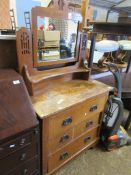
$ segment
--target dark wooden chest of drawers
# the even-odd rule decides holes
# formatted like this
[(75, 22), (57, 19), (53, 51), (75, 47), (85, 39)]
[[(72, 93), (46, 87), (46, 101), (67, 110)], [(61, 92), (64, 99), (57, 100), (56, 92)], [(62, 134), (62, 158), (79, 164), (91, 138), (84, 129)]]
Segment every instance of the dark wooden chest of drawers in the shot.
[(31, 104), (29, 96), (24, 84), (23, 80), (15, 71), (11, 70), (0, 70), (0, 127), (0, 175), (40, 175), (40, 150), (39, 146), (40, 138), (39, 124), (37, 120)]

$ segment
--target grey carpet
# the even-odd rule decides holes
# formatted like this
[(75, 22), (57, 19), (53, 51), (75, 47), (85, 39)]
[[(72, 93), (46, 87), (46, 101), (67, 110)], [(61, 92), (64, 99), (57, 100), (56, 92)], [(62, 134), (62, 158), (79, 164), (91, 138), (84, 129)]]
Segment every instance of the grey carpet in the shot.
[(96, 149), (89, 150), (84, 153), (80, 155), (72, 161), (67, 164), (60, 169), (55, 175), (131, 175), (131, 146), (125, 146), (121, 148), (110, 152), (108, 152), (104, 151), (99, 148), (94, 148)]

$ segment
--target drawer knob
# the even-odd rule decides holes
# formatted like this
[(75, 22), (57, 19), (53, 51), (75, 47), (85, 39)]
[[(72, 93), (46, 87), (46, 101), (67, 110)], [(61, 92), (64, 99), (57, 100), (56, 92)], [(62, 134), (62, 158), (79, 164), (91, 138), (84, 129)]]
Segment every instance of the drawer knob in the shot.
[(84, 143), (86, 143), (91, 140), (91, 137), (89, 135), (88, 137), (84, 139)]
[(72, 122), (72, 118), (70, 117), (66, 119), (65, 119), (62, 124), (62, 126), (67, 126), (71, 124)]
[(69, 154), (70, 153), (66, 152), (61, 155), (60, 156), (60, 160), (63, 160), (69, 156)]
[(90, 112), (93, 112), (97, 110), (97, 105), (93, 105), (90, 109)]
[(67, 142), (65, 141), (69, 140), (70, 136), (69, 135), (65, 135), (61, 137), (59, 142), (62, 143)]
[(27, 175), (28, 171), (28, 169), (24, 169), (23, 174), (23, 175)]
[(91, 128), (93, 125), (93, 121), (88, 121), (86, 124), (86, 128)]
[(27, 153), (23, 153), (21, 156), (20, 160), (23, 161), (25, 160), (27, 155), (25, 154)]

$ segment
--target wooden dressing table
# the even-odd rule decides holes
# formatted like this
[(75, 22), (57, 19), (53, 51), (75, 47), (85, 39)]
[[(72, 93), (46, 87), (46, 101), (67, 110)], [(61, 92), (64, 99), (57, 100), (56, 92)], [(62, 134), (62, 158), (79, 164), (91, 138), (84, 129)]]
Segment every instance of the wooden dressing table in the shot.
[[(23, 75), (36, 113), (41, 124), (41, 146), (42, 150), (41, 154), (42, 158), (42, 174), (51, 174), (63, 165), (86, 149), (94, 147), (99, 142), (99, 136), (103, 115), (103, 111), (107, 100), (110, 87), (94, 80), (90, 80), (90, 69), (85, 66), (84, 62), (86, 58), (87, 33), (83, 33), (78, 29), (75, 54), (72, 58), (68, 58), (64, 60), (60, 59), (56, 61), (43, 61), (41, 67), (37, 57), (37, 50), (32, 50), (32, 34), (33, 36), (33, 48), (38, 49), (37, 42), (37, 36), (35, 35), (37, 32), (37, 22), (36, 20), (38, 15), (52, 17), (57, 13), (57, 17), (65, 19), (65, 10), (62, 11), (54, 8), (46, 8), (36, 7), (33, 11), (33, 22), (34, 20), (32, 31), (29, 31), (23, 28), (17, 32), (17, 45), (19, 68), (20, 73)], [(32, 60), (33, 57), (34, 63)]]

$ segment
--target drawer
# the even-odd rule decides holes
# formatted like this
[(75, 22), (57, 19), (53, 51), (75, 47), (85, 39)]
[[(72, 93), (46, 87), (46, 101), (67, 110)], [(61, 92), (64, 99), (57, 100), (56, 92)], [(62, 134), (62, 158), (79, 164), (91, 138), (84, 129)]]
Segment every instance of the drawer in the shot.
[(74, 137), (77, 137), (85, 132), (90, 130), (95, 127), (96, 127), (100, 124), (102, 115), (102, 113), (98, 113), (98, 114), (91, 116), (82, 122), (75, 126), (74, 133)]
[(49, 140), (49, 153), (51, 153), (55, 151), (56, 151), (56, 150), (61, 148), (72, 140), (73, 134), (73, 129), (71, 129), (69, 130), (64, 133), (53, 139)]
[(5, 157), (7, 158), (0, 159), (0, 174), (3, 174), (16, 167), (21, 165), (27, 161), (27, 160), (31, 159), (35, 156), (39, 154), (38, 149), (38, 144), (36, 143), (37, 144), (32, 144), (18, 151), (17, 151), (9, 156)]
[(28, 161), (21, 166), (20, 166), (13, 170), (7, 173), (6, 175), (39, 175), (40, 173), (40, 172), (39, 157), (37, 157), (33, 158), (33, 159)]
[(28, 133), (18, 137), (16, 139), (12, 139), (12, 140), (0, 145), (0, 159), (7, 156), (8, 155), (28, 145), (32, 143), (32, 142), (36, 142), (39, 138), (39, 128), (37, 128), (35, 129), (30, 132), (28, 132)]
[(69, 159), (75, 154), (84, 148), (89, 147), (91, 146), (91, 142), (93, 145), (95, 140), (96, 142), (97, 137), (97, 133), (98, 127), (97, 127), (83, 135), (79, 138), (74, 141), (66, 146), (60, 150), (53, 154), (48, 157), (48, 168), (49, 172), (53, 170), (64, 163), (65, 162)]
[(107, 96), (105, 94), (88, 100), (87, 100), (80, 104), (74, 106), (57, 114), (49, 119), (49, 139), (54, 138), (58, 135), (68, 130), (69, 129), (75, 127), (73, 126), (83, 121), (87, 118), (88, 118), (92, 115), (94, 115), (102, 111), (103, 111), (105, 103), (106, 103)]
[(68, 109), (58, 113), (54, 116), (49, 119), (49, 138), (52, 139), (50, 138), (54, 138), (56, 137), (64, 132), (65, 132), (71, 128), (77, 123), (78, 123), (80, 115), (81, 115), (81, 111), (77, 111), (77, 106), (74, 106)]
[(100, 95), (102, 96), (97, 96), (91, 99), (84, 102), (81, 106), (83, 114), (84, 117), (85, 115), (85, 118), (89, 118), (88, 117), (99, 113), (103, 111), (105, 106), (106, 102), (108, 96), (106, 95)]

